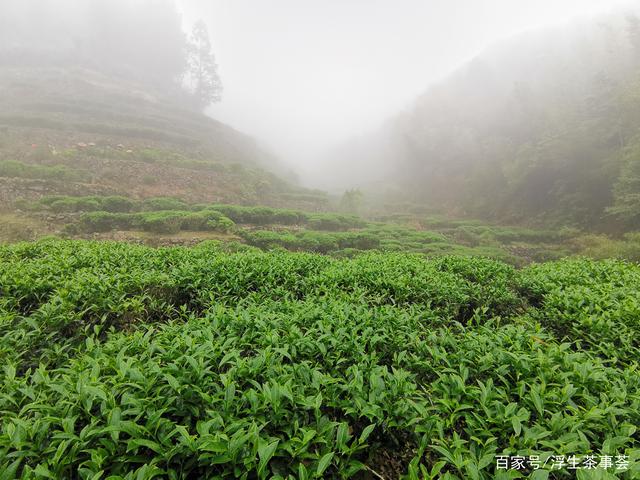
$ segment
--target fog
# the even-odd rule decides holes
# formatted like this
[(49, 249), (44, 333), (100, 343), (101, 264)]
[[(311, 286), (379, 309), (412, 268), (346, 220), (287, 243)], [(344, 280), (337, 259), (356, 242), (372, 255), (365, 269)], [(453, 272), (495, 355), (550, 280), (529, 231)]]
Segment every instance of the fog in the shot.
[[(338, 190), (354, 185), (355, 170), (362, 172), (361, 181), (375, 177), (364, 152), (356, 153), (349, 146), (367, 141), (369, 153), (384, 148), (385, 135), (374, 134), (380, 129), (398, 128), (397, 116), (413, 110), (419, 97), (493, 45), (516, 46), (519, 33), (556, 25), (561, 32), (570, 31), (569, 22), (584, 21), (629, 2), (614, 0), (482, 0), (426, 1), (340, 0), (310, 1), (290, 0), (126, 0), (27, 0), (3, 3), (0, 7), (0, 56), (12, 62), (83, 64), (169, 90), (190, 107), (209, 104), (181, 92), (189, 59), (185, 57), (193, 24), (202, 19), (206, 22), (224, 91), (210, 92), (210, 99), (222, 98), (205, 109), (208, 115), (256, 138), (265, 149), (291, 168), (304, 185)], [(517, 51), (495, 68), (517, 83), (527, 78), (507, 75), (516, 64)], [(597, 34), (585, 31), (573, 39), (577, 49), (589, 44)], [(397, 156), (408, 146), (395, 147), (383, 160), (391, 173)], [(471, 103), (484, 99), (489, 107), (495, 97), (477, 90)], [(336, 165), (351, 165), (350, 175), (336, 175)], [(454, 102), (444, 110), (453, 110), (462, 103)], [(555, 45), (547, 43), (542, 50), (552, 51)], [(513, 85), (503, 84), (504, 91), (512, 91)], [(555, 36), (558, 46), (566, 40)], [(530, 57), (523, 60), (534, 67)]]
[(225, 89), (223, 100), (209, 109), (210, 115), (257, 137), (299, 173), (306, 184), (331, 188), (332, 178), (321, 168), (324, 161), (331, 160), (329, 152), (343, 141), (376, 128), (390, 116), (404, 109), (431, 84), (443, 78), (462, 64), (496, 42), (525, 30), (567, 22), (576, 17), (590, 16), (608, 10), (621, 3), (613, 0), (482, 0), (429, 1), (413, 0), (385, 1), (381, 0), (319, 1), (277, 0), (267, 2), (243, 0), (179, 0), (187, 25), (200, 16), (209, 24), (214, 47)]

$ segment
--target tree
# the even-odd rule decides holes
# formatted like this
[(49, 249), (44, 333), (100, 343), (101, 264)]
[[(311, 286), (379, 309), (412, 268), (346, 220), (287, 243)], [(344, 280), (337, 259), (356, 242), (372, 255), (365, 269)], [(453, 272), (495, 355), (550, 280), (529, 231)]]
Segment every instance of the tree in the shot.
[(346, 212), (356, 214), (358, 214), (363, 202), (363, 193), (358, 189), (351, 189), (344, 192), (340, 204), (341, 209)]
[(640, 18), (632, 13), (627, 16), (627, 36), (632, 46), (637, 61), (640, 56)]
[(615, 201), (614, 206), (607, 209), (608, 213), (613, 214), (631, 226), (636, 227), (640, 225), (640, 145), (636, 143), (627, 147), (617, 183), (614, 186), (614, 195)]
[(217, 72), (217, 66), (212, 49), (207, 27), (204, 21), (200, 20), (194, 25), (188, 47), (188, 70), (187, 75), (192, 91), (193, 96), (197, 107), (203, 109), (213, 103), (221, 100), (222, 86), (220, 79)]

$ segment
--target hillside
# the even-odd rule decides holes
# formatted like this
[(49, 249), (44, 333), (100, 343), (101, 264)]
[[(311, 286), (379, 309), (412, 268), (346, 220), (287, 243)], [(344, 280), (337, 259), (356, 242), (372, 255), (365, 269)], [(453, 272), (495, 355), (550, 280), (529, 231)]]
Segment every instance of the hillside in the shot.
[(389, 120), (381, 130), (351, 142), (335, 153), (345, 178), (393, 198), (408, 199), (446, 211), (512, 222), (565, 224), (615, 232), (639, 228), (640, 168), (640, 22), (635, 14), (625, 12), (578, 22), (571, 25), (532, 31), (507, 40), (491, 48), (438, 84), (431, 87), (405, 112)]
[(0, 215), (3, 225), (0, 242), (13, 242), (51, 236), (140, 242), (152, 245), (196, 244), (205, 240), (219, 240), (231, 245), (244, 244), (265, 250), (278, 249), (316, 252), (341, 257), (352, 256), (365, 251), (410, 252), (434, 256), (454, 253), (467, 256), (489, 256), (517, 265), (579, 253), (635, 259), (639, 254), (636, 239), (613, 243), (606, 238), (583, 238), (578, 231), (552, 232), (544, 229), (530, 230), (491, 225), (471, 219), (457, 220), (408, 213), (403, 205), (393, 209), (406, 214), (362, 217), (328, 211), (336, 208), (324, 192), (303, 189), (270, 172), (278, 162), (260, 149), (250, 137), (199, 113), (178, 107), (179, 98), (154, 90), (151, 86), (75, 66), (41, 67), (23, 66), (0, 68)]
[(260, 149), (253, 139), (202, 114), (179, 107), (179, 91), (175, 97), (155, 91), (152, 87), (77, 66), (53, 67), (14, 66), (0, 68), (0, 202), (7, 210), (18, 200), (35, 200), (46, 195), (121, 195), (137, 199), (158, 196), (172, 196), (191, 202), (224, 202), (246, 204), (291, 205), (311, 209), (323, 209), (327, 203), (324, 194), (301, 189), (272, 172), (286, 173), (279, 170), (277, 160)]

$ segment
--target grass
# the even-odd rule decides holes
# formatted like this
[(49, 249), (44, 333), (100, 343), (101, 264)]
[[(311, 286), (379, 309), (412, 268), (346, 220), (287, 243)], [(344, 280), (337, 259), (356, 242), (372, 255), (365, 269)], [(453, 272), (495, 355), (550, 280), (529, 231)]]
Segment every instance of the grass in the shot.
[[(637, 373), (640, 267), (620, 261), (566, 260), (517, 270), (499, 261), (451, 256), (427, 260), (418, 255), (371, 253), (344, 260), (304, 253), (228, 252), (212, 241), (193, 248), (151, 248), (119, 243), (48, 241), (0, 247), (1, 324), (0, 354), (4, 367), (0, 377), (0, 470), (6, 478), (314, 478), (516, 478), (495, 470), (495, 455), (540, 455), (543, 462), (552, 454), (629, 454), (630, 468), (626, 473), (610, 469), (608, 478), (636, 478), (640, 472), (637, 425), (640, 418), (640, 378)], [(570, 478), (570, 472), (544, 469), (530, 478)]]
[(640, 262), (640, 233), (636, 232), (630, 232), (617, 239), (613, 239), (603, 235), (598, 235), (592, 234), (577, 238), (574, 241), (576, 248), (581, 250), (586, 255), (595, 258), (603, 259), (604, 258), (612, 258), (627, 259), (636, 262)]
[(0, 224), (2, 227), (0, 230), (0, 243), (10, 243), (27, 240), (35, 240), (48, 234), (46, 226), (41, 222), (35, 219), (9, 212), (0, 212)]

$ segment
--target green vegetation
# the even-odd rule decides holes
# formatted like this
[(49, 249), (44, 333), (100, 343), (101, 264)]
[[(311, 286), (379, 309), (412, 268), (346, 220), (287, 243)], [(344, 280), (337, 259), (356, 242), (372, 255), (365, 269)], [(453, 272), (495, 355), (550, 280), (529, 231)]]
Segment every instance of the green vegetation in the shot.
[(636, 232), (626, 234), (620, 239), (611, 239), (602, 235), (586, 235), (576, 240), (577, 248), (584, 252), (585, 255), (598, 259), (611, 258), (625, 259), (640, 263), (640, 234)]
[(263, 226), (272, 224), (289, 225), (305, 225), (313, 229), (320, 230), (339, 231), (360, 228), (366, 225), (366, 222), (356, 216), (331, 213), (310, 213), (287, 209), (278, 209), (266, 207), (245, 207), (230, 205), (214, 205), (210, 207), (223, 213), (237, 223)]
[[(411, 213), (378, 216), (375, 221), (338, 213), (314, 213), (297, 210), (268, 207), (213, 204), (190, 204), (183, 200), (170, 197), (151, 197), (140, 201), (120, 196), (46, 196), (35, 202), (21, 202), (17, 204), (35, 219), (49, 213), (63, 214), (56, 221), (61, 223), (61, 231), (71, 236), (116, 231), (144, 231), (168, 236), (180, 232), (229, 232), (236, 236), (228, 240), (239, 240), (264, 250), (277, 249), (314, 252), (343, 257), (349, 257), (366, 250), (419, 253), (430, 256), (454, 255), (487, 257), (501, 260), (514, 265), (523, 265), (536, 261), (555, 260), (577, 254), (598, 258), (617, 258), (635, 261), (640, 260), (640, 244), (637, 233), (627, 233), (620, 237), (591, 234), (567, 227), (554, 230), (534, 229), (521, 227), (490, 225), (473, 219), (452, 219), (439, 216)], [(34, 239), (32, 234), (19, 235), (18, 230), (11, 240)]]
[(240, 234), (247, 244), (258, 247), (264, 250), (269, 250), (280, 247), (292, 251), (303, 251), (321, 253), (337, 253), (344, 250), (369, 250), (379, 248), (381, 243), (377, 237), (366, 231), (360, 232), (347, 232), (331, 233), (308, 231), (300, 231), (295, 233), (270, 231), (244, 231)]
[[(574, 260), (536, 265), (520, 271), (497, 261), (451, 257), (428, 260), (411, 254), (364, 254), (347, 261), (309, 254), (245, 252), (229, 254), (218, 244), (158, 249), (119, 243), (49, 241), (0, 247), (1, 326), (0, 354), (4, 367), (0, 376), (0, 469), (6, 478), (367, 478), (375, 473), (386, 478), (516, 478), (495, 470), (495, 454), (540, 455), (543, 462), (552, 454), (629, 454), (630, 470), (623, 473), (611, 470), (609, 478), (636, 478), (640, 473), (637, 424), (640, 420), (640, 378), (637, 371), (640, 267), (619, 261)], [(554, 478), (570, 478), (570, 472), (561, 471)], [(548, 466), (534, 478), (547, 478)]]
[(33, 179), (56, 180), (60, 180), (78, 182), (88, 179), (88, 172), (72, 168), (62, 164), (56, 165), (45, 165), (29, 164), (13, 160), (0, 160), (0, 176)]
[[(44, 41), (7, 50), (0, 72), (0, 199), (0, 430), (0, 479), (124, 480), (237, 478), (247, 480), (374, 479), (443, 480), (571, 479), (576, 472), (549, 466), (552, 455), (627, 455), (629, 468), (577, 472), (579, 480), (640, 479), (640, 264), (640, 187), (640, 19), (628, 14), (608, 17), (550, 41), (523, 39), (515, 50), (495, 49), (421, 96), (414, 106), (383, 125), (373, 141), (362, 134), (331, 154), (346, 191), (339, 197), (293, 185), (269, 171), (294, 177), (252, 139), (197, 112), (220, 97), (220, 84), (204, 23), (199, 23), (189, 41), (181, 32), (182, 21), (170, 2), (155, 10), (118, 1), (126, 16), (110, 2), (89, 6), (69, 24), (75, 27), (50, 45)], [(496, 455), (539, 456), (542, 469), (496, 470)], [(41, 23), (14, 15), (16, 32)], [(56, 44), (73, 46), (74, 53), (55, 54)], [(95, 240), (124, 239), (160, 247)]]
[(73, 212), (88, 212), (101, 211), (113, 213), (125, 213), (145, 211), (172, 211), (217, 212), (240, 224), (261, 226), (270, 225), (303, 225), (315, 230), (342, 231), (364, 227), (367, 223), (357, 216), (332, 213), (311, 213), (298, 210), (275, 208), (260, 206), (248, 206), (209, 204), (199, 204), (191, 205), (181, 200), (170, 197), (154, 197), (139, 201), (120, 196), (46, 196), (35, 202), (28, 204), (22, 201), (22, 206), (28, 210), (34, 211)]
[(131, 199), (121, 196), (82, 196), (74, 197), (58, 195), (41, 197), (37, 202), (22, 202), (18, 205), (30, 211), (49, 210), (58, 213), (71, 213), (97, 211), (104, 211), (113, 213), (122, 212), (129, 212), (136, 209), (136, 203)]
[(134, 230), (139, 229), (145, 231), (159, 233), (175, 233), (182, 230), (191, 231), (206, 231), (213, 230), (225, 232), (233, 227), (233, 221), (216, 211), (187, 212), (183, 211), (154, 211), (139, 213), (120, 213), (98, 212), (85, 213), (81, 216), (78, 224), (70, 224), (67, 229), (68, 233), (81, 232), (104, 232), (112, 230)]

